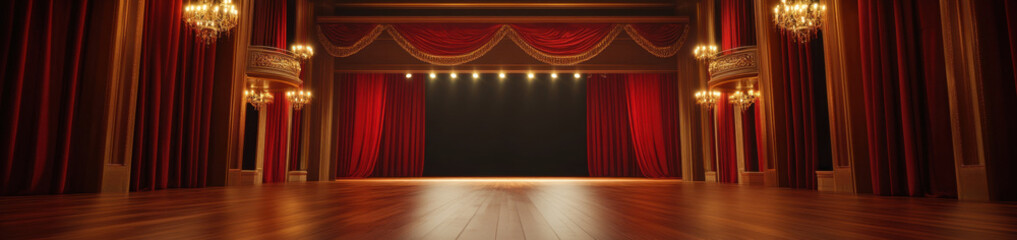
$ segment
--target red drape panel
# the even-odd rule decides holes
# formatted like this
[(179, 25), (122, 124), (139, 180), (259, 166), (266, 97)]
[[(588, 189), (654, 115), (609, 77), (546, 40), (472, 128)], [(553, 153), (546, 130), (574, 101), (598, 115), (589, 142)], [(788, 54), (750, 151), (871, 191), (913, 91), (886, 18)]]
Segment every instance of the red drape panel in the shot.
[[(263, 182), (285, 182), (286, 174), (287, 143), (289, 130), (288, 126), (290, 108), (284, 91), (277, 91), (272, 93), (276, 98), (275, 102), (269, 104), (264, 108), (266, 112), (264, 158), (262, 167), (263, 173)], [(251, 45), (268, 46), (287, 50), (287, 5), (286, 0), (259, 0), (254, 2), (254, 16), (252, 22)]]
[(753, 105), (741, 113), (741, 122), (743, 137), (743, 146), (745, 166), (745, 171), (761, 171), (760, 165), (758, 159), (757, 141), (756, 104)]
[(761, 133), (762, 129), (761, 120), (761, 109), (758, 107), (759, 101), (757, 98), (756, 104), (753, 106), (754, 112), (754, 123), (755, 131), (753, 131), (755, 134), (755, 145), (756, 157), (758, 161), (758, 169), (762, 172), (771, 168), (767, 165), (767, 160), (766, 156), (764, 152), (759, 150), (764, 148), (763, 144), (764, 142), (763, 136)]
[(866, 104), (867, 130), (869, 134), (869, 159), (874, 193), (884, 195), (905, 195), (916, 196), (925, 195), (956, 196), (956, 190), (948, 110), (942, 107), (947, 105), (944, 61), (938, 3), (919, 2), (908, 0), (884, 1), (866, 0), (859, 2), (861, 51)]
[[(1011, 65), (1012, 69), (1017, 70), (1017, 2), (1011, 1), (1002, 1), (1004, 5), (1003, 8), (1005, 9), (1006, 21), (1007, 32), (1009, 37), (1008, 41), (1010, 48), (1010, 55)], [(1017, 74), (1014, 74), (1013, 77), (1015, 81), (1015, 84), (1017, 84)]]
[(722, 39), (721, 48), (725, 50), (739, 47), (756, 45), (755, 23), (754, 8), (751, 0), (720, 0), (720, 11), (721, 37)]
[(287, 140), (289, 113), (291, 111), (289, 101), (284, 97), (286, 92), (280, 91), (276, 91), (271, 94), (280, 97), (274, 100), (274, 102), (266, 105), (263, 111), (266, 111), (265, 134), (265, 139), (263, 163), (263, 182), (267, 183), (276, 182), (286, 182), (286, 176)]
[(301, 129), (302, 121), (302, 111), (293, 111), (291, 119), (290, 138), (289, 162), (289, 166), (288, 170), (293, 171), (304, 170), (301, 166), (301, 160), (300, 162), (301, 155), (302, 133)]
[(716, 114), (717, 136), (717, 151), (716, 151), (718, 166), (717, 171), (719, 182), (732, 183), (737, 183), (738, 179), (737, 172), (737, 151), (735, 138), (734, 113), (735, 107), (726, 100), (729, 94), (725, 93), (720, 96), (715, 112)]
[(423, 175), (424, 159), (425, 83), (424, 76), (419, 74), (409, 80), (399, 74), (388, 74), (385, 78), (386, 96), (382, 133), (377, 162), (372, 177), (419, 177)]
[(585, 23), (581, 24), (561, 23), (535, 23), (531, 24), (510, 24), (517, 34), (522, 39), (529, 45), (538, 50), (551, 55), (575, 55), (587, 52), (595, 48), (614, 28), (614, 24), (595, 24)]
[[(788, 135), (787, 154), (787, 159), (776, 159), (778, 168), (784, 170), (780, 177), (780, 182), (791, 188), (816, 189), (815, 174), (818, 161), (818, 152), (815, 123), (816, 118), (813, 104), (815, 96), (812, 91), (814, 81), (825, 81), (816, 78), (812, 63), (821, 63), (821, 59), (814, 57), (809, 45), (796, 43), (781, 31), (780, 35), (781, 50), (778, 54), (782, 64), (783, 79), (775, 79), (775, 81), (783, 81), (785, 96), (783, 104), (786, 108), (786, 120), (784, 128)], [(815, 44), (820, 39), (814, 39), (810, 44)]]
[(633, 149), (629, 126), (628, 107), (626, 96), (626, 75), (616, 74), (592, 74), (586, 79), (587, 99), (587, 138), (588, 170), (590, 177), (642, 177)]
[(366, 177), (373, 173), (378, 156), (384, 118), (386, 94), (385, 87), (386, 74), (345, 74), (337, 76), (336, 80), (339, 84), (338, 113), (338, 137), (336, 141), (336, 158), (334, 174), (335, 178), (361, 178)]
[(184, 187), (205, 187), (206, 178), (215, 52), (215, 45), (204, 45), (184, 26), (181, 17), (182, 3), (177, 1), (148, 1), (146, 8), (140, 68), (132, 164), (131, 191)]
[(0, 108), (5, 112), (0, 118), (0, 161), (0, 195), (62, 193), (75, 191), (68, 188), (69, 180), (68, 165), (72, 158), (69, 154), (71, 146), (71, 125), (78, 95), (82, 62), (82, 56), (88, 16), (88, 1), (57, 1), (35, 0), (31, 1), (10, 1), (3, 3), (3, 33), (0, 37), (2, 50), (0, 72), (3, 80), (0, 86)]
[(672, 109), (673, 105), (661, 103), (663, 99), (671, 99), (672, 96), (662, 96), (677, 93), (671, 89), (667, 89), (663, 86), (675, 87), (675, 84), (662, 84), (663, 81), (675, 81), (670, 78), (666, 80), (664, 75), (656, 74), (628, 74), (626, 82), (626, 98), (628, 106), (629, 126), (631, 131), (632, 143), (638, 165), (644, 176), (655, 178), (677, 178), (681, 176), (680, 161), (680, 156), (675, 154), (680, 146), (673, 134), (674, 129), (664, 129), (668, 126), (674, 127), (673, 123), (665, 124), (664, 120), (673, 120), (677, 116), (664, 116), (673, 114), (677, 111)]
[(255, 45), (268, 46), (283, 49), (288, 49), (287, 44), (287, 0), (258, 0), (253, 2), (255, 3), (252, 21), (251, 45)]
[(440, 55), (444, 56), (461, 55), (473, 52), (490, 43), (500, 30), (502, 24), (470, 23), (405, 23), (403, 24), (391, 24), (392, 28), (398, 32), (405, 40), (411, 44), (418, 50), (431, 55)]

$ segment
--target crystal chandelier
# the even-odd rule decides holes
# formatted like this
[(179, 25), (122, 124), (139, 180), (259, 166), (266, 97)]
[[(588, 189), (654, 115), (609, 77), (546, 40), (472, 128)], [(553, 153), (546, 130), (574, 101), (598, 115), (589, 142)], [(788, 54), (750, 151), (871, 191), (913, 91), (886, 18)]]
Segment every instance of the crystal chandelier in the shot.
[(220, 34), (228, 33), (233, 28), (237, 25), (239, 12), (231, 0), (224, 0), (217, 4), (210, 0), (201, 0), (201, 3), (195, 4), (190, 4), (185, 7), (183, 14), (183, 18), (187, 25), (196, 32), (196, 36), (201, 38), (205, 44), (213, 44)]
[(759, 95), (759, 92), (750, 89), (745, 92), (740, 91), (735, 91), (729, 98), (729, 103), (739, 106), (742, 111), (744, 111), (751, 107), (754, 102)]
[(694, 48), (693, 56), (700, 61), (707, 61), (711, 59), (716, 56), (718, 52), (718, 48), (714, 45), (699, 45)]
[(707, 109), (712, 109), (715, 105), (720, 97), (721, 93), (717, 91), (699, 91), (695, 93), (695, 97), (697, 101), (697, 103)]
[(260, 111), (266, 104), (271, 103), (274, 98), (274, 96), (266, 90), (244, 90), (244, 96), (245, 100), (252, 105), (255, 109)]
[(295, 44), (291, 46), (291, 51), (295, 56), (296, 58), (302, 62), (305, 62), (311, 58), (314, 54), (314, 52), (311, 46), (305, 45)]
[(294, 110), (300, 110), (305, 105), (309, 103), (311, 96), (311, 92), (303, 90), (298, 90), (296, 91), (290, 91), (286, 92), (286, 96)]
[(777, 26), (790, 34), (793, 40), (799, 43), (807, 43), (812, 37), (816, 35), (823, 24), (826, 10), (825, 4), (814, 3), (810, 0), (782, 0), (781, 3), (774, 7), (774, 22)]

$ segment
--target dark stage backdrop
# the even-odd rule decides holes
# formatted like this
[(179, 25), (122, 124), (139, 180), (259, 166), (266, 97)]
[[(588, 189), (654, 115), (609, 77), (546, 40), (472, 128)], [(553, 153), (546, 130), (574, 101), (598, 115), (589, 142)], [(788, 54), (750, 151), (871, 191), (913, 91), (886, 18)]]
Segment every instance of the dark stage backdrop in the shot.
[(501, 81), (496, 74), (481, 74), (480, 80), (473, 80), (469, 73), (460, 73), (458, 79), (450, 79), (448, 74), (439, 74), (437, 79), (427, 79), (426, 90), (425, 157), (424, 176), (587, 176), (585, 80), (575, 80), (571, 74), (561, 74), (558, 79), (552, 80), (548, 74), (537, 74), (535, 79), (529, 80), (525, 74), (509, 74)]

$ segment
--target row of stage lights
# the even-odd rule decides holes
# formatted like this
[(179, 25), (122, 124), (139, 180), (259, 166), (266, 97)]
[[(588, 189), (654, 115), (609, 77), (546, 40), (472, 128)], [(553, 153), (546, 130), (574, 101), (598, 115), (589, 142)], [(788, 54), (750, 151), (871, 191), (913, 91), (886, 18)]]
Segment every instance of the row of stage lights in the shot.
[[(536, 79), (536, 74), (534, 73), (527, 73), (527, 79)], [(457, 79), (459, 74), (452, 72), (454, 73), (449, 73), (449, 77), (452, 79)], [(427, 76), (431, 79), (436, 79), (439, 75), (436, 73), (431, 73)], [(499, 79), (505, 79), (508, 75), (505, 73), (499, 73), (498, 76)], [(551, 73), (550, 76), (553, 80), (559, 78), (559, 75), (556, 73)], [(473, 79), (480, 79), (480, 73), (473, 73), (472, 76)], [(574, 79), (579, 79), (583, 76), (579, 73), (574, 73), (573, 76)], [(407, 79), (412, 78), (413, 74), (407, 72), (405, 76)]]

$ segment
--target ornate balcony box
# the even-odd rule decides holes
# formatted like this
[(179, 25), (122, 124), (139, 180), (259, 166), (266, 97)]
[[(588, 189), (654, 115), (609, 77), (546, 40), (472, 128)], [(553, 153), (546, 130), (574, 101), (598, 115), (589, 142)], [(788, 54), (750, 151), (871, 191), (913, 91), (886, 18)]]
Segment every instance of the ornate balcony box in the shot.
[(260, 86), (270, 89), (283, 89), (299, 87), (302, 83), (300, 77), (301, 67), (300, 63), (292, 52), (282, 49), (264, 46), (249, 46), (248, 52), (246, 72), (249, 84)]

